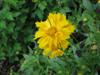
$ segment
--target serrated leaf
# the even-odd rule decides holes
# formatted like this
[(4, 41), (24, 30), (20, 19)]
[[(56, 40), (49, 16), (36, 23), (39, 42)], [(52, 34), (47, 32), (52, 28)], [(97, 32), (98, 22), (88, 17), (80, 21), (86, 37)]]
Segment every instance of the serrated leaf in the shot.
[(42, 10), (44, 10), (45, 9), (47, 5), (46, 1), (43, 1), (39, 3), (38, 7)]
[(25, 70), (33, 66), (34, 62), (38, 61), (37, 60), (36, 57), (35, 57), (31, 55), (24, 55), (25, 59), (21, 66), (20, 70)]
[(42, 11), (39, 9), (38, 8), (35, 12), (35, 13), (38, 17), (39, 19), (43, 19), (43, 11)]
[(67, 7), (63, 7), (60, 11), (61, 13), (66, 14), (67, 12), (71, 12), (71, 10)]
[(94, 10), (93, 6), (89, 0), (81, 0), (83, 1), (83, 5), (87, 10), (92, 11)]

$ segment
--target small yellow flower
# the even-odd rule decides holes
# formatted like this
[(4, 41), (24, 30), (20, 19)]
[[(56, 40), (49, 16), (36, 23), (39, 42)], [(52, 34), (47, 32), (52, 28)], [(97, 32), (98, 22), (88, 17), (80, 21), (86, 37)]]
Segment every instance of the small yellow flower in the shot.
[(37, 22), (36, 21), (36, 25), (38, 29), (38, 30), (35, 35), (35, 39), (39, 39), (38, 40), (37, 44), (38, 43), (40, 48), (43, 49), (44, 49), (43, 54), (44, 55), (49, 56), (51, 58), (57, 57), (58, 56), (63, 55), (64, 52), (60, 49), (64, 49), (68, 47), (69, 46), (69, 42), (66, 40), (69, 39), (71, 34), (74, 32), (75, 28), (71, 23), (67, 20), (65, 15), (58, 13), (50, 13), (47, 19), (48, 20)]
[(100, 0), (98, 0), (98, 3), (100, 3)]

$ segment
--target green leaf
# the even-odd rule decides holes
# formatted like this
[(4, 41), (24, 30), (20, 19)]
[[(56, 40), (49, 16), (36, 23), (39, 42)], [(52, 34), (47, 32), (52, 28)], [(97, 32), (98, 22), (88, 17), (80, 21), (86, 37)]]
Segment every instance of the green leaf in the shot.
[(47, 5), (46, 1), (43, 1), (39, 3), (38, 7), (42, 10), (44, 10), (45, 9)]
[(21, 50), (21, 47), (19, 43), (15, 43), (14, 46), (14, 50), (19, 51)]
[(11, 23), (7, 26), (7, 31), (10, 33), (14, 32), (14, 30), (15, 24), (13, 22)]
[(17, 6), (18, 0), (4, 0), (4, 2), (10, 5)]
[(13, 13), (9, 11), (9, 7), (6, 6), (6, 7), (1, 10), (0, 13), (0, 19), (14, 20), (13, 19)]
[(71, 12), (71, 9), (67, 7), (64, 7), (60, 9), (60, 12), (64, 14), (68, 13), (66, 12)]
[(38, 61), (37, 60), (35, 56), (29, 55), (24, 55), (25, 59), (21, 66), (20, 70), (25, 70), (30, 68), (33, 67), (34, 62)]
[(92, 11), (94, 10), (93, 6), (89, 0), (81, 0), (83, 1), (83, 5), (87, 10)]
[(94, 32), (94, 36), (96, 41), (99, 48), (100, 50), (100, 32), (98, 30), (95, 34)]
[(6, 29), (6, 24), (4, 20), (3, 22), (1, 19), (0, 24), (0, 30), (4, 29), (5, 27)]
[(40, 0), (32, 0), (32, 2), (38, 2)]
[(3, 47), (0, 47), (0, 60), (4, 59), (5, 57), (4, 58), (5, 54), (3, 51)]
[(38, 18), (42, 20), (43, 18), (43, 11), (39, 9), (38, 8), (35, 12), (35, 13), (38, 17)]
[(54, 60), (56, 59), (51, 59), (50, 58), (49, 63), (51, 67), (54, 71), (60, 70), (62, 66), (59, 65), (61, 64), (59, 64)]

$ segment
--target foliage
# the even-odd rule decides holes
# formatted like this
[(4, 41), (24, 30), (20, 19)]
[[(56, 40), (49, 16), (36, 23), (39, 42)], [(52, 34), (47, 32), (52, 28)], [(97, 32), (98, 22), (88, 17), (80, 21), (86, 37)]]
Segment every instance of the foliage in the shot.
[[(100, 4), (99, 2), (98, 4), (96, 0), (0, 0), (0, 75), (99, 75), (100, 67)], [(49, 59), (49, 58), (42, 55), (42, 50), (38, 48), (38, 46), (35, 41), (32, 40), (34, 36), (34, 34), (37, 29), (34, 22), (38, 21), (45, 20), (50, 12), (57, 12), (65, 14), (69, 21), (70, 20), (76, 27), (76, 31), (71, 36), (71, 40), (68, 40), (71, 42), (70, 47), (66, 50), (65, 51), (64, 55), (53, 59)]]

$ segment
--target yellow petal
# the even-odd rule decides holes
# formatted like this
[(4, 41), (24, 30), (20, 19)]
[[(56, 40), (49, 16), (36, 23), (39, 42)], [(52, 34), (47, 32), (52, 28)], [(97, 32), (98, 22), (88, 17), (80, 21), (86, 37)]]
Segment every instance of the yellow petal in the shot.
[(40, 38), (38, 41), (40, 49), (41, 48), (46, 48), (49, 42), (47, 41), (49, 40), (48, 37), (42, 37), (44, 38)]
[(35, 39), (39, 38), (43, 36), (45, 36), (45, 32), (43, 31), (37, 31), (35, 34)]
[(65, 53), (63, 51), (58, 49), (59, 50), (56, 50), (52, 51), (52, 52), (49, 57), (51, 58), (55, 58), (55, 57), (63, 55)]
[(37, 22), (35, 23), (37, 27), (45, 30), (49, 28), (50, 26), (47, 22), (47, 21), (42, 22), (41, 20), (41, 22)]
[(43, 50), (43, 55), (48, 56), (49, 56), (49, 55), (51, 52), (52, 51), (48, 48), (47, 48)]
[(74, 33), (75, 27), (76, 26), (70, 25), (66, 28), (68, 30), (66, 32), (70, 34), (68, 35), (72, 34), (73, 31)]
[(61, 44), (61, 48), (66, 49), (64, 48), (68, 48), (69, 44), (70, 43), (66, 40), (63, 41), (59, 44)]

